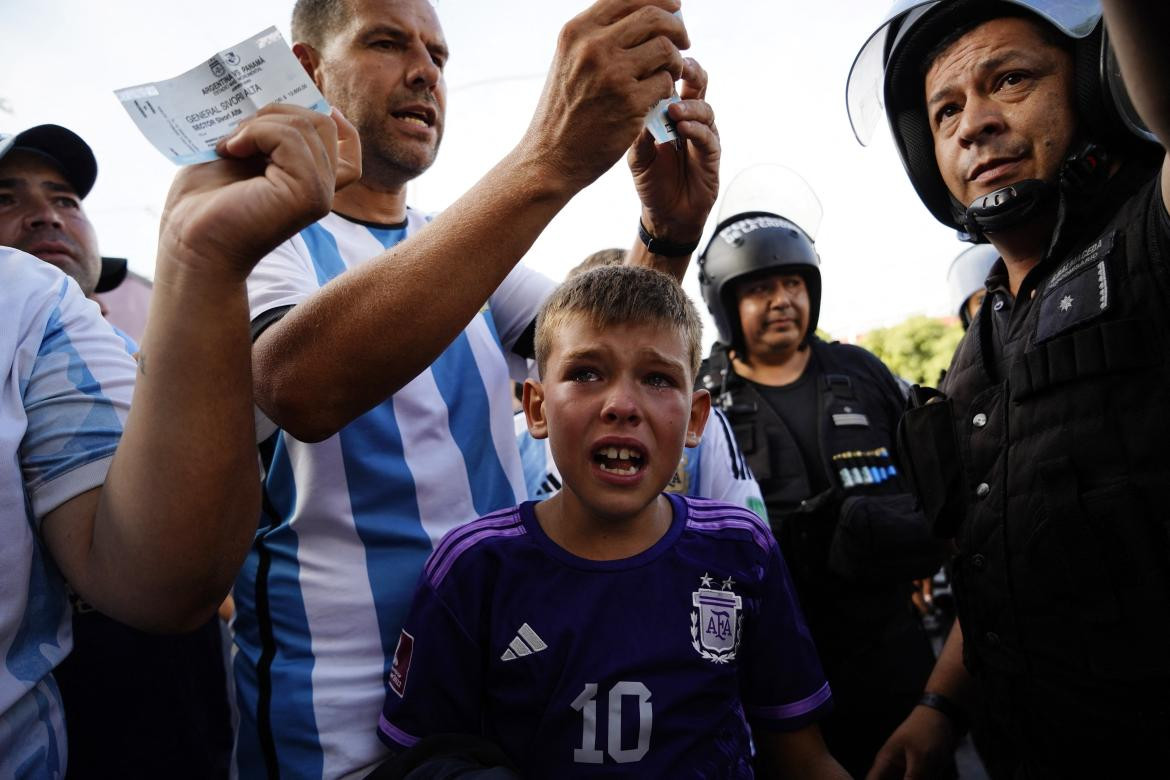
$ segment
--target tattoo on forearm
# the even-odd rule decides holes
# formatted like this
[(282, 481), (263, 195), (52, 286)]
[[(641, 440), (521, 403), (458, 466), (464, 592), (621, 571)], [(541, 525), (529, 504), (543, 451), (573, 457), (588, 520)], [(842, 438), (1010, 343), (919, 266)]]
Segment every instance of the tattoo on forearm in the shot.
[(144, 352), (140, 351), (134, 355), (137, 362), (139, 374), (146, 375), (146, 356)]

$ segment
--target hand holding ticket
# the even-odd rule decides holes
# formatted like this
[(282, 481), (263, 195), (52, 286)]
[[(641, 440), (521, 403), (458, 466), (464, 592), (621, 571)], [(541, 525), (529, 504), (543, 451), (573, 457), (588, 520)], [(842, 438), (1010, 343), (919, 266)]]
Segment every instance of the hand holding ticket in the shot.
[(271, 27), (221, 52), (176, 78), (116, 90), (115, 94), (146, 138), (169, 159), (180, 165), (211, 161), (217, 158), (215, 149), (218, 142), (233, 131), (242, 120), (255, 114), (262, 106), (272, 103), (288, 103), (328, 114), (329, 106), (276, 29)]
[[(672, 90), (672, 95), (659, 101), (647, 116), (645, 121), (645, 125), (652, 135), (656, 143), (678, 142), (678, 135), (673, 122), (668, 115), (669, 106), (680, 101), (677, 91)], [(674, 16), (682, 21), (681, 10), (674, 12)]]
[(208, 163), (183, 167), (177, 172), (160, 224), (160, 257), (174, 258), (186, 267), (243, 281), (257, 261), (285, 240), (330, 212), (334, 192), (360, 177), (361, 151), (357, 131), (336, 109), (326, 115), (286, 103), (264, 106), (218, 146), (221, 156)]

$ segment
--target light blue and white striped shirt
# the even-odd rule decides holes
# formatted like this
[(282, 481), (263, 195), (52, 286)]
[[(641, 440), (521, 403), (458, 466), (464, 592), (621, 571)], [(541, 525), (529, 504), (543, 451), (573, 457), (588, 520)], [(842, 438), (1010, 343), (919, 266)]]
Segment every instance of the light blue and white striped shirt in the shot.
[(41, 521), (46, 515), (82, 493), (103, 484), (129, 408), (136, 368), (122, 341), (102, 318), (97, 304), (85, 299), (77, 285), (53, 266), (16, 250), (0, 247), (0, 310), (5, 324), (0, 329), (0, 361), (6, 368), (0, 395), (0, 621), (0, 778), (63, 777), (67, 758), (62, 701), (51, 673), (72, 646), (70, 611), (62, 579), (41, 539)]
[[(452, 528), (528, 497), (512, 424), (510, 381), (504, 355), (526, 330), (554, 283), (520, 266), (501, 285), (469, 325), (429, 368), (384, 402), (321, 443), (303, 443), (282, 431), (266, 444), (265, 511), (257, 537), (235, 589), (237, 611), (235, 672), (241, 713), (236, 762), (242, 778), (266, 776), (266, 763), (277, 762), (284, 777), (344, 777), (364, 770), (386, 755), (374, 732), (395, 647), (421, 568), (436, 543)], [(369, 260), (424, 226), (426, 217), (410, 210), (404, 225), (386, 227), (363, 224), (332, 214), (300, 233), (261, 261), (248, 280), (252, 319), (303, 301), (339, 274)]]

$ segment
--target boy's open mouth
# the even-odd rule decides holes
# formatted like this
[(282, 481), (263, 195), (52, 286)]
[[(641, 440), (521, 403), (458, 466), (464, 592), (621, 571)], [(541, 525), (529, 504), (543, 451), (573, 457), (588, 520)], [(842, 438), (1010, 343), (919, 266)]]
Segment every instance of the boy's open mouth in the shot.
[(624, 447), (604, 446), (599, 448), (594, 452), (593, 459), (598, 464), (602, 471), (619, 475), (632, 475), (638, 472), (643, 466), (643, 456), (641, 452)]

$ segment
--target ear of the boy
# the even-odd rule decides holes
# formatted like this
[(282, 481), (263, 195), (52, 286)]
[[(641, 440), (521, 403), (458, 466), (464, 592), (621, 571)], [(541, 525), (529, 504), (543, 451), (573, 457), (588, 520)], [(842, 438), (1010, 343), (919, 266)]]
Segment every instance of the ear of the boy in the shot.
[(694, 448), (698, 446), (711, 410), (711, 397), (709, 392), (703, 388), (694, 392), (692, 397), (690, 417), (685, 442), (686, 447)]
[(544, 414), (543, 404), (544, 400), (543, 387), (541, 383), (530, 378), (525, 380), (522, 397), (522, 403), (529, 432), (535, 440), (547, 438), (548, 434), (547, 420)]

